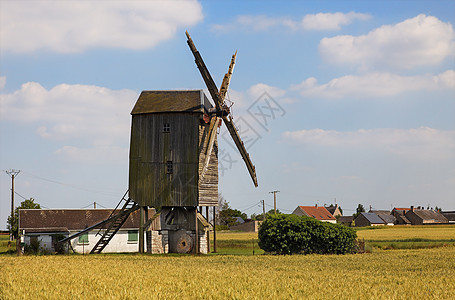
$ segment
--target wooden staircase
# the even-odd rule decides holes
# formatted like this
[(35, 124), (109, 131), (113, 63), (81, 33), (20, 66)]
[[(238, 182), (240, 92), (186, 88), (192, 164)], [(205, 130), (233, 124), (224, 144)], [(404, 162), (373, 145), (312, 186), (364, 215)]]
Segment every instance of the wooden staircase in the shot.
[(122, 208), (118, 212), (118, 213), (114, 215), (115, 210), (109, 218), (112, 222), (107, 223), (108, 227), (105, 229), (103, 226), (96, 235), (101, 234), (102, 230), (104, 229), (102, 236), (90, 252), (90, 254), (99, 253), (103, 250), (125, 222), (130, 214), (141, 207), (131, 199), (127, 199), (124, 204)]

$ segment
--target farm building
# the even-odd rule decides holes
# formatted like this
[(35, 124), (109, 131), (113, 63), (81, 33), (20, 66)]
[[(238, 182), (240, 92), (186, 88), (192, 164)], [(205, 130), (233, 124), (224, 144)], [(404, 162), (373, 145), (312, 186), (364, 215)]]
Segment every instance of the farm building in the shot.
[(433, 210), (421, 209), (415, 209), (412, 205), (411, 208), (406, 214), (406, 218), (410, 221), (412, 225), (417, 225), (438, 224), (442, 224), (449, 223), (447, 218), (439, 212)]
[(325, 207), (321, 207), (317, 205), (313, 206), (298, 206), (293, 212), (293, 214), (300, 216), (306, 216), (314, 218), (320, 221), (334, 223), (336, 223), (336, 219)]
[(449, 223), (452, 224), (454, 224), (455, 222), (455, 211), (444, 211), (440, 213), (442, 214), (442, 215), (447, 218)]
[(386, 224), (377, 214), (373, 213), (368, 213), (362, 212), (364, 213), (360, 213), (355, 219), (354, 222), (356, 227), (373, 226), (377, 226), (386, 225)]
[[(111, 209), (21, 209), (19, 212), (19, 229), (24, 238), (24, 244), (28, 245), (35, 240), (40, 242), (40, 246), (44, 249), (51, 252), (55, 252), (55, 243), (62, 237), (67, 237), (99, 223), (109, 218), (114, 210)], [(139, 211), (137, 210), (128, 216), (125, 223), (120, 228), (106, 247), (104, 248), (103, 253), (137, 252), (139, 237)], [(155, 218), (148, 229), (145, 234), (146, 245), (148, 253), (167, 253), (169, 248), (167, 236), (161, 234), (160, 218)], [(79, 236), (71, 241), (69, 245), (72, 250), (79, 253), (89, 253), (100, 238), (105, 228), (97, 227)], [(206, 251), (207, 247), (206, 239), (200, 238), (201, 252)], [(210, 228), (209, 224), (205, 224), (199, 220), (200, 224), (200, 228), (205, 228), (204, 232)], [(155, 214), (154, 209), (149, 209), (149, 216), (152, 218)], [(202, 234), (203, 238), (207, 235)]]
[(340, 224), (351, 227), (353, 222), (354, 217), (352, 216), (341, 216), (337, 218), (337, 223)]

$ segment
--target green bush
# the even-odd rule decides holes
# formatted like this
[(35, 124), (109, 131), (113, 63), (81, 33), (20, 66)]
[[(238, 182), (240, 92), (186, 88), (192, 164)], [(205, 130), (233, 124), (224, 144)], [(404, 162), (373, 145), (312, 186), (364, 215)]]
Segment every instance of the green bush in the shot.
[(258, 235), (259, 239), (259, 245), (265, 252), (277, 254), (296, 254), (300, 253), (307, 254), (315, 253), (320, 254), (342, 254), (356, 252), (356, 234), (353, 229), (340, 225), (319, 221), (315, 219), (304, 216), (300, 217), (295, 215), (278, 214), (269, 216), (267, 218), (260, 227)]

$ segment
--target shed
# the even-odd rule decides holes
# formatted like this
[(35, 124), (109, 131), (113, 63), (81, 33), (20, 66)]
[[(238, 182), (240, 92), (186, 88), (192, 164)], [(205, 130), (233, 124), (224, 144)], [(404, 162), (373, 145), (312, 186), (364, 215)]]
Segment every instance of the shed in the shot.
[(440, 213), (442, 214), (442, 215), (447, 218), (447, 219), (450, 224), (454, 224), (455, 222), (455, 211), (444, 211)]

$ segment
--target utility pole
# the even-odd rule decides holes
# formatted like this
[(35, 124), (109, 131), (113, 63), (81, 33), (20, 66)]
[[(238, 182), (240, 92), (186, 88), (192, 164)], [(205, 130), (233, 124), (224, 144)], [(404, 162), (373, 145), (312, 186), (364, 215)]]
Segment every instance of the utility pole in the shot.
[(263, 211), (263, 219), (264, 221), (266, 216), (265, 207), (265, 200), (260, 200), (262, 201)]
[(276, 191), (272, 191), (268, 193), (273, 193), (274, 195), (274, 212), (276, 216), (276, 193), (281, 192), (277, 190), (274, 190)]
[[(15, 195), (14, 188), (14, 180), (16, 176), (20, 173), (20, 170), (16, 170), (12, 169), (11, 170), (5, 171), (12, 179), (11, 198), (11, 221), (13, 220), (14, 216), (14, 193)], [(13, 239), (13, 234), (11, 230), (10, 235), (10, 241), (14, 240)], [(12, 227), (12, 224), (9, 225)], [(10, 229), (12, 229), (11, 227)]]

